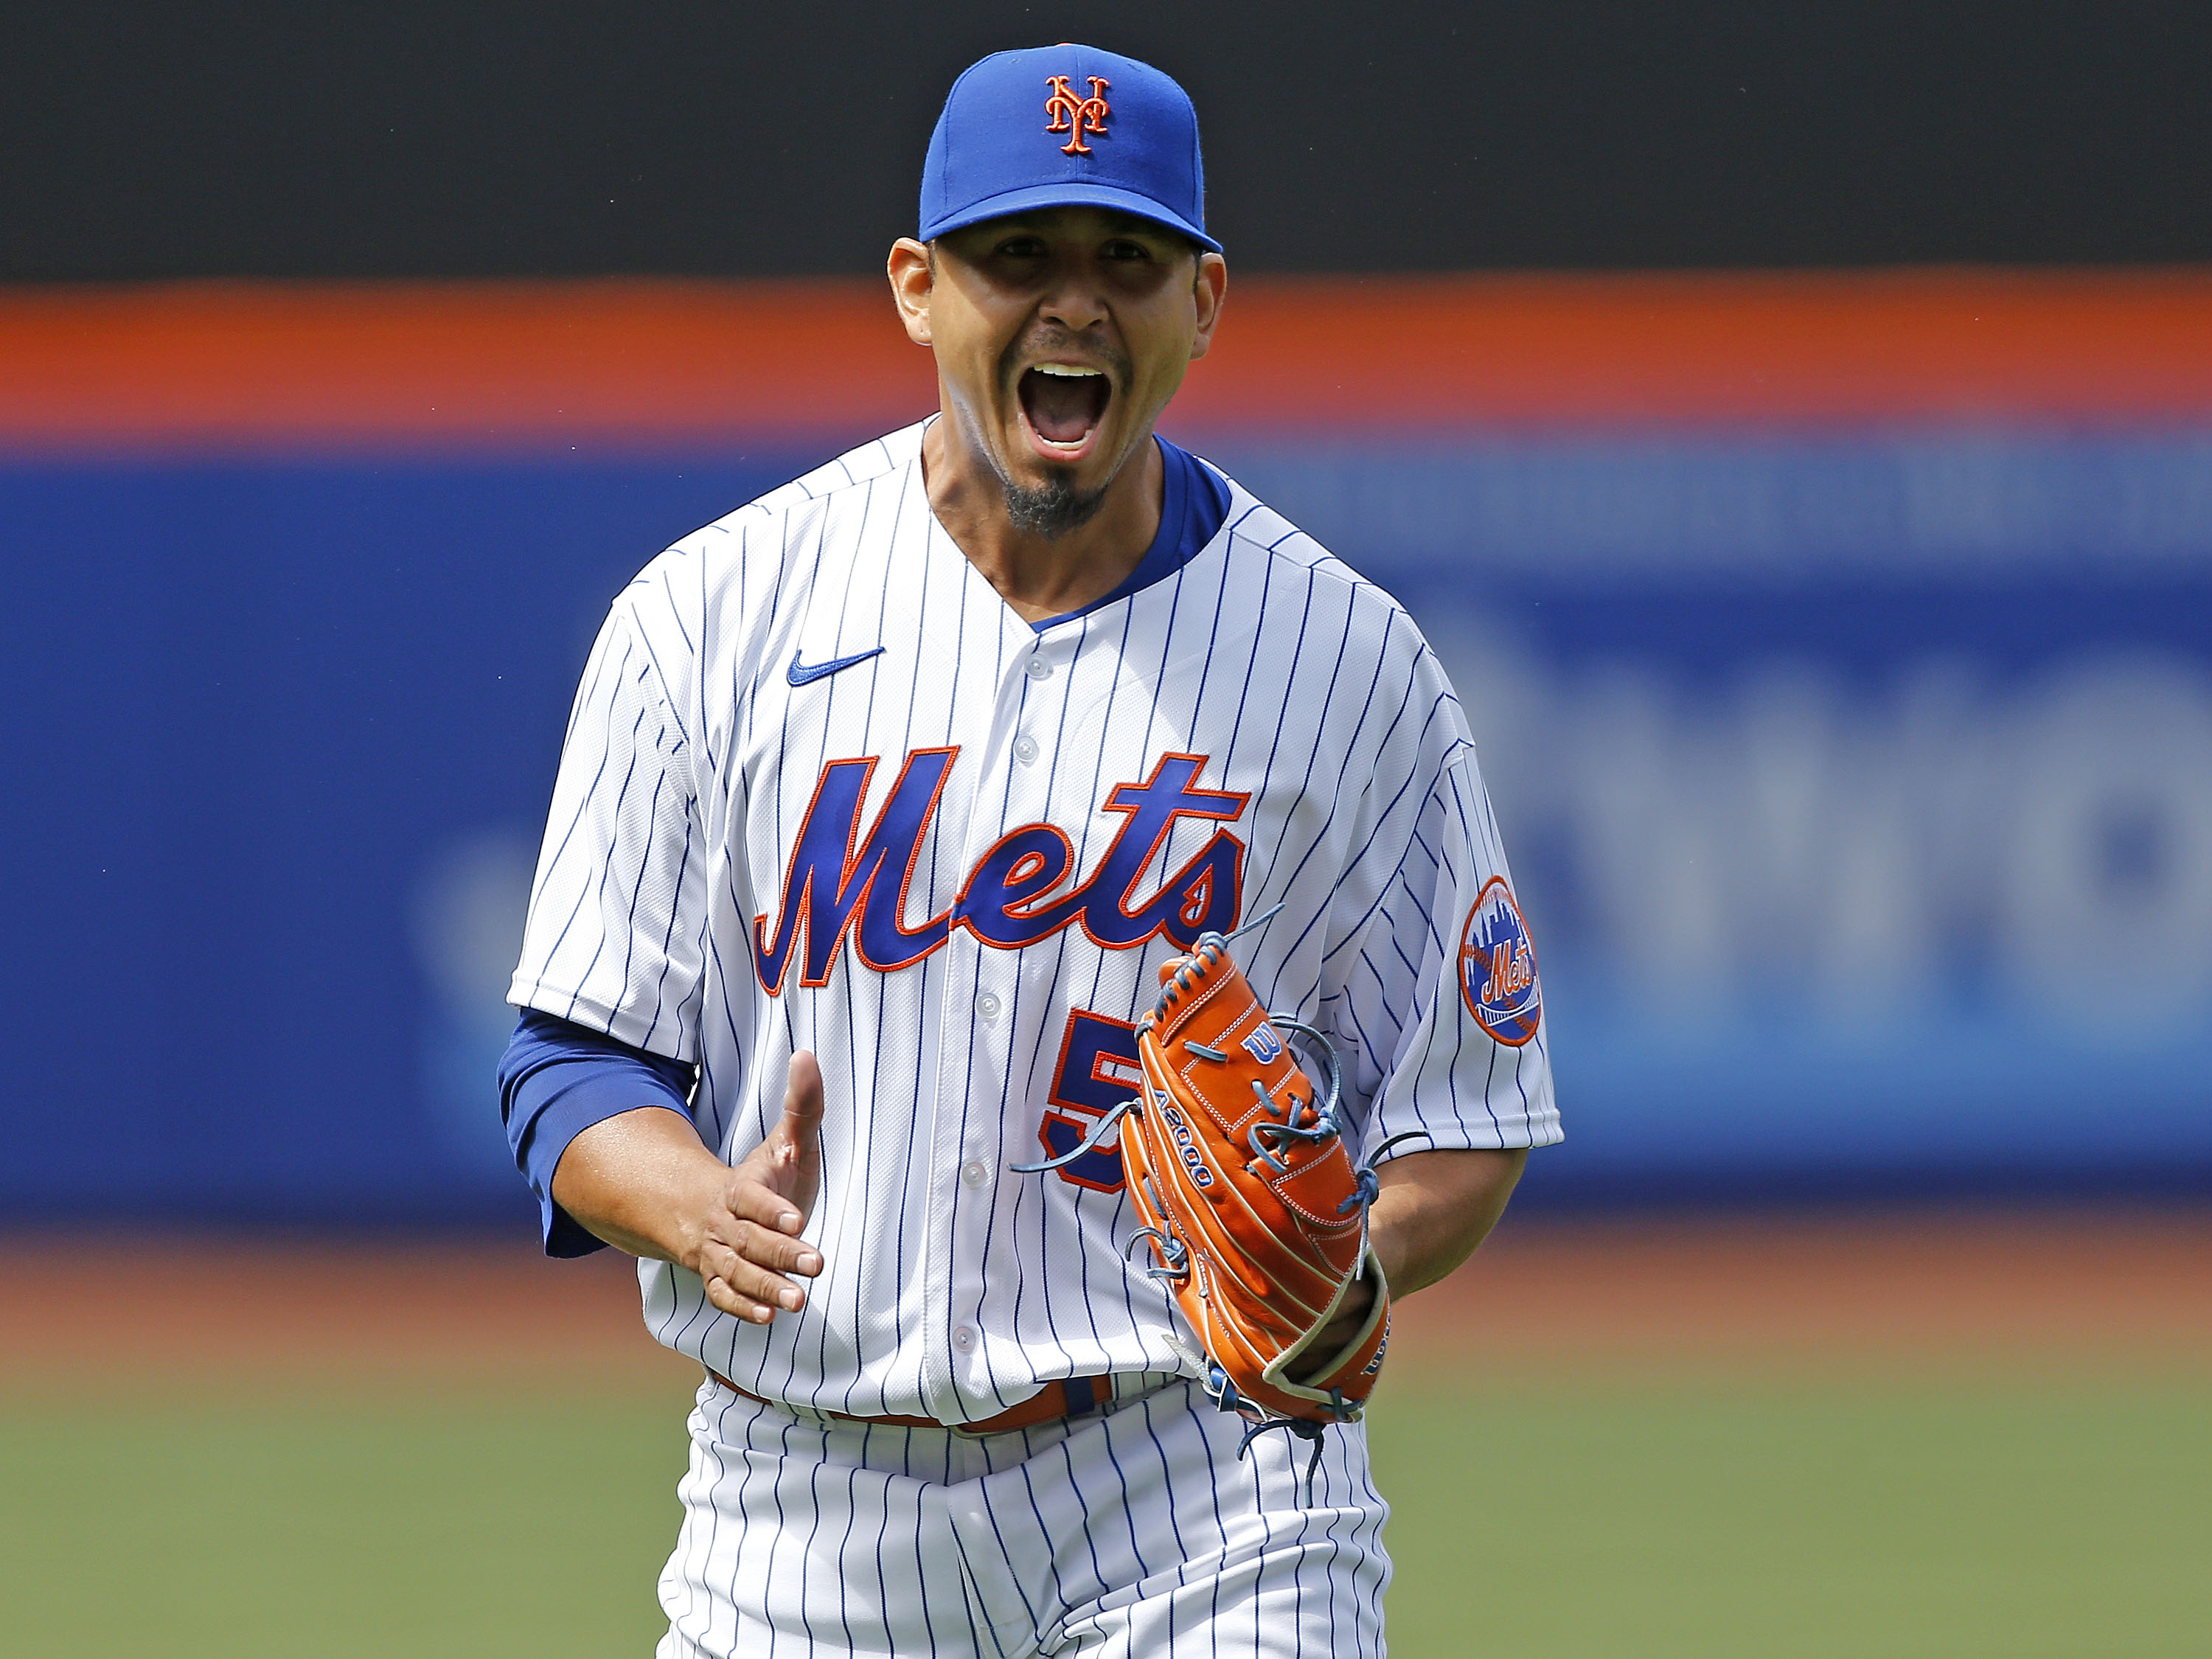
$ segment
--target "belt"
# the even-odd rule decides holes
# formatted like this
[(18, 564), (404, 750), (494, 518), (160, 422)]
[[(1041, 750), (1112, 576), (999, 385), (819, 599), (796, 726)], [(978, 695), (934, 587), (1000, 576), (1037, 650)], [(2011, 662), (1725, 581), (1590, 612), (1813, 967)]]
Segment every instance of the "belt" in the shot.
[[(1093, 1410), (1115, 1399), (1112, 1376), (1084, 1376), (1048, 1381), (1037, 1395), (991, 1418), (962, 1424), (946, 1424), (929, 1417), (896, 1414), (872, 1416), (856, 1415), (814, 1407), (801, 1408), (805, 1413), (865, 1425), (916, 1429), (947, 1430), (967, 1436), (984, 1436), (1032, 1428)], [(743, 1398), (787, 1410), (793, 1409), (745, 1389), (709, 1367), (707, 1374), (718, 1384)]]

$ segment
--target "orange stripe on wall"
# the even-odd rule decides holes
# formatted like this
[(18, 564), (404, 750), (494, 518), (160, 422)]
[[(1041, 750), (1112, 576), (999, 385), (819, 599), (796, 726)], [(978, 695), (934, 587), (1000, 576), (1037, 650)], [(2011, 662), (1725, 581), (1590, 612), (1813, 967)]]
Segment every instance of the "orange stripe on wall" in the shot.
[(1462, 277), (1350, 283), (1255, 283), (1231, 298), (1218, 381), (1194, 376), (1181, 415), (1200, 422), (1273, 409), (1300, 422), (1830, 422), (1877, 419), (2197, 417), (2212, 412), (2212, 270), (2139, 273), (2031, 273), (1963, 270), (1867, 273)]
[[(1176, 429), (1692, 422), (1796, 424), (1923, 419), (2172, 420), (2212, 416), (2212, 271), (2020, 272), (1961, 270), (1884, 273), (1249, 280), (1234, 283), (1216, 351), (1194, 368), (1174, 412)], [(0, 290), (0, 447), (22, 448), (420, 446), (544, 449), (577, 444), (803, 441), (901, 424), (935, 406), (929, 356), (905, 341), (882, 286), (872, 282), (728, 283), (622, 280), (574, 283), (327, 284), (231, 283)]]
[(675, 441), (904, 423), (935, 404), (929, 355), (905, 341), (885, 291), (872, 285), (627, 282), (356, 285), (233, 283), (0, 292), (0, 445), (118, 442), (201, 447), (404, 442), (535, 448), (605, 440)]

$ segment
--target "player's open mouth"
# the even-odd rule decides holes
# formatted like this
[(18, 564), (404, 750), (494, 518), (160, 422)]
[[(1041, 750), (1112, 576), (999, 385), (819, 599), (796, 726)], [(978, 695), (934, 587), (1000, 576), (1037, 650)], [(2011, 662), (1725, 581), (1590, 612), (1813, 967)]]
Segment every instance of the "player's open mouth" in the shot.
[(1043, 453), (1079, 459), (1103, 417), (1111, 396), (1111, 380), (1103, 370), (1075, 365), (1052, 363), (1036, 365), (1023, 373), (1017, 386), (1024, 418)]

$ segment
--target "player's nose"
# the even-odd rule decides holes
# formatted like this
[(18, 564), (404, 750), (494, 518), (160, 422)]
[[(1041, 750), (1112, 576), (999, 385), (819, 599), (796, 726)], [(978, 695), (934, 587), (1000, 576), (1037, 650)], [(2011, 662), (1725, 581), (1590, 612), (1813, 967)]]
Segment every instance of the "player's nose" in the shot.
[(1101, 271), (1094, 261), (1078, 258), (1065, 258), (1054, 262), (1040, 305), (1040, 316), (1077, 333), (1107, 319), (1109, 314)]

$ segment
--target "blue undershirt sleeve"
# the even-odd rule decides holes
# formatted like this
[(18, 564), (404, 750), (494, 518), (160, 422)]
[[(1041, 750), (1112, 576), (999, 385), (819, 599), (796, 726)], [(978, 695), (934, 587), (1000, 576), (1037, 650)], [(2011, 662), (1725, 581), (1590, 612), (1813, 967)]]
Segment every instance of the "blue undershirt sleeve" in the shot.
[(599, 1032), (537, 1010), (524, 1010), (496, 1071), (502, 1115), (515, 1161), (540, 1202), (542, 1240), (548, 1256), (579, 1257), (605, 1247), (563, 1210), (552, 1197), (550, 1182), (562, 1156), (576, 1136), (597, 1122), (640, 1107), (665, 1107), (690, 1119), (686, 1101), (696, 1075), (693, 1066), (629, 1047)]

